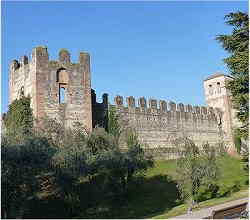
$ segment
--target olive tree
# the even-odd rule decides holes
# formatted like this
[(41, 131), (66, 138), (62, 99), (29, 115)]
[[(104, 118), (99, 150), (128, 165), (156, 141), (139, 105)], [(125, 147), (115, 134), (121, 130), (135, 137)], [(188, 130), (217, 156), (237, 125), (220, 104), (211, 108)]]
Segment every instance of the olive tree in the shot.
[(49, 163), (51, 158), (55, 152), (57, 150), (49, 144), (46, 138), (36, 137), (30, 137), (24, 140), (23, 144), (14, 144), (10, 143), (7, 139), (3, 137), (2, 139), (1, 150), (2, 182), (1, 180), (2, 194), (2, 218), (21, 218), (23, 213), (25, 209), (26, 202), (30, 199), (34, 197), (36, 192), (39, 190), (39, 185), (37, 176), (41, 174), (49, 171), (50, 167)]
[(201, 186), (208, 186), (214, 183), (214, 182), (219, 176), (219, 171), (217, 161), (220, 156), (225, 152), (223, 149), (223, 143), (216, 146), (213, 146), (207, 143), (202, 146), (203, 147), (198, 147), (193, 141), (187, 138), (180, 138), (175, 142), (178, 150), (179, 159), (178, 157), (177, 162), (177, 166), (176, 170), (178, 187), (183, 199), (187, 202), (194, 202)]

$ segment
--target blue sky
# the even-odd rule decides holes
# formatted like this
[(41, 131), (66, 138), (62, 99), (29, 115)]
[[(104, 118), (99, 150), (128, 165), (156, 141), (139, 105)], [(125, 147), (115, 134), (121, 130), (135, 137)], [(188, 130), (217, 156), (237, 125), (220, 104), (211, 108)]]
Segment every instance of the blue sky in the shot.
[(67, 48), (71, 54), (72, 61), (76, 62), (80, 51), (90, 52), (91, 58), (92, 86), (96, 91), (99, 100), (103, 93), (108, 92), (111, 104), (115, 95), (141, 97), (161, 99), (169, 101), (181, 102), (185, 104), (204, 105), (205, 101), (202, 84), (202, 80), (217, 71), (228, 72), (222, 60), (228, 55), (215, 40), (216, 35), (230, 33), (232, 28), (224, 23), (224, 16), (230, 12), (234, 12), (239, 10), (247, 12), (248, 8), (248, 2), (218, 2), (214, 1), (172, 2), (33, 2), (2, 2), (2, 112), (8, 111), (8, 67), (11, 60), (18, 59), (24, 55), (30, 56), (32, 49), (39, 45), (47, 45), (51, 60), (57, 60), (59, 49)]

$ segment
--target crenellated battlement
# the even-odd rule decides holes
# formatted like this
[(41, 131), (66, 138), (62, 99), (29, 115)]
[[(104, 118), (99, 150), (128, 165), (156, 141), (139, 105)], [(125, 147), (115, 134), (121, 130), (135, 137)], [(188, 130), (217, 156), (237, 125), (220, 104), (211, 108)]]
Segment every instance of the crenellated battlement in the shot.
[[(193, 106), (189, 104), (183, 105), (185, 104), (181, 103), (176, 104), (175, 102), (171, 101), (168, 102), (164, 100), (160, 100), (152, 99), (146, 100), (146, 98), (144, 97), (140, 97), (136, 102), (136, 99), (132, 96), (130, 96), (125, 99), (121, 96), (117, 95), (114, 99), (115, 106), (120, 109), (128, 110), (129, 109), (134, 109), (144, 112), (155, 112), (165, 114), (163, 113), (170, 112), (182, 112), (199, 114), (206, 115), (214, 115), (216, 110), (211, 107), (201, 106)], [(126, 104), (124, 104), (124, 100), (126, 100)]]
[(76, 121), (80, 121), (90, 132), (92, 129), (91, 82), (90, 63), (90, 57), (88, 53), (80, 51), (77, 63), (71, 63), (71, 56), (68, 50), (62, 48), (58, 53), (58, 58), (55, 60), (50, 60), (48, 50), (46, 46), (40, 46), (33, 48), (30, 61), (27, 56), (22, 56), (19, 60), (13, 60), (10, 65), (9, 87), (10, 95), (9, 99), (10, 103), (14, 100), (20, 98), (21, 91), (26, 96), (31, 96), (31, 106), (33, 110), (34, 117), (39, 119), (45, 117), (52, 117), (62, 120), (66, 126), (71, 126)]
[(115, 107), (122, 127), (127, 127), (134, 128), (137, 132), (141, 141), (149, 146), (153, 148), (161, 146), (168, 147), (173, 147), (170, 139), (179, 137), (186, 136), (194, 140), (199, 145), (207, 141), (211, 143), (215, 143), (219, 141), (220, 123), (220, 116), (219, 114), (220, 110), (215, 108), (203, 106), (193, 106), (190, 104), (176, 103), (172, 101), (149, 99), (142, 97), (136, 99), (132, 96), (127, 97), (125, 98), (119, 95), (114, 98), (114, 104), (109, 104)]
[[(210, 78), (204, 82), (205, 92), (209, 107), (178, 103), (171, 101), (152, 99), (154, 98), (147, 99), (143, 97), (136, 99), (132, 96), (127, 97), (117, 96), (114, 99), (114, 104), (110, 104), (107, 93), (103, 94), (101, 103), (97, 102), (95, 91), (91, 88), (90, 55), (84, 51), (79, 53), (77, 62), (72, 63), (70, 52), (66, 49), (61, 49), (58, 53), (58, 57), (54, 60), (50, 60), (48, 50), (46, 46), (40, 46), (33, 49), (30, 60), (26, 55), (17, 60), (13, 60), (10, 65), (9, 86), (9, 99), (10, 103), (14, 100), (19, 98), (21, 94), (31, 97), (31, 105), (35, 118), (39, 119), (45, 116), (62, 120), (65, 126), (71, 126), (77, 121), (81, 123), (90, 131), (94, 127), (99, 126), (107, 128), (109, 117), (109, 108), (113, 106), (116, 108), (122, 128), (128, 127), (133, 128), (137, 131), (139, 140), (151, 148), (160, 147), (172, 148), (172, 144), (171, 139), (184, 135), (194, 140), (195, 143), (200, 144), (205, 142), (214, 143), (221, 141), (221, 125), (224, 121), (228, 121), (229, 109), (225, 110), (223, 106), (228, 105), (225, 97), (224, 76), (218, 75), (214, 78)], [(228, 131), (230, 129), (224, 126), (224, 130)]]
[(44, 63), (48, 62), (50, 68), (58, 68), (62, 66), (66, 66), (77, 67), (84, 65), (88, 65), (90, 61), (90, 57), (89, 53), (85, 52), (81, 52), (79, 53), (78, 62), (76, 63), (72, 63), (71, 60), (71, 56), (68, 50), (63, 48), (59, 51), (58, 56), (58, 60), (49, 60), (49, 56), (48, 51), (46, 46), (41, 46), (34, 48), (32, 51), (32, 57), (30, 61), (29, 62), (28, 56), (24, 55), (25, 56), (20, 57), (19, 61), (17, 60), (13, 60), (10, 64), (10, 71), (13, 72), (31, 63), (38, 62)]

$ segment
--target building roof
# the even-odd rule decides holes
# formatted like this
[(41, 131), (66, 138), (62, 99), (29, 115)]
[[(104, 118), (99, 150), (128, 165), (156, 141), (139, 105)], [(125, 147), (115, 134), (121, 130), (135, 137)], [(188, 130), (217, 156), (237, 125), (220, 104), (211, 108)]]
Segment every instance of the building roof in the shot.
[(222, 76), (229, 77), (230, 78), (234, 78), (232, 76), (228, 75), (218, 72), (210, 76), (203, 81), (205, 81), (215, 78)]

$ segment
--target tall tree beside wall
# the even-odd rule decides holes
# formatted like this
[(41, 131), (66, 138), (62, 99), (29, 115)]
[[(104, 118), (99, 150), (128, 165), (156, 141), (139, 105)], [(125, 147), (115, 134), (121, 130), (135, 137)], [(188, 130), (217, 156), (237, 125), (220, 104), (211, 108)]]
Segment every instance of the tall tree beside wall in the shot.
[(109, 109), (108, 114), (108, 123), (107, 130), (109, 134), (113, 135), (116, 140), (116, 141), (118, 145), (118, 141), (120, 137), (122, 130), (122, 129), (119, 123), (119, 117), (117, 113), (115, 108), (111, 106)]
[(249, 19), (247, 13), (239, 12), (231, 13), (225, 16), (226, 24), (227, 24), (233, 27), (232, 33), (227, 35), (220, 35), (216, 37), (222, 46), (230, 55), (230, 56), (224, 59), (224, 61), (234, 79), (228, 83), (227, 87), (229, 88), (232, 94), (232, 99), (234, 107), (237, 111), (237, 116), (240, 121), (242, 125), (239, 129), (239, 133), (242, 138), (247, 139), (248, 137), (249, 105), (249, 62), (248, 64), (249, 56)]
[(30, 106), (30, 101), (31, 103), (30, 97), (21, 96), (23, 97), (19, 98), (21, 99), (15, 100), (9, 105), (9, 109), (7, 113), (4, 121), (6, 128), (8, 136), (14, 137), (18, 136), (16, 135), (18, 134), (22, 136), (29, 135), (33, 126), (33, 117), (32, 110)]

